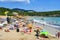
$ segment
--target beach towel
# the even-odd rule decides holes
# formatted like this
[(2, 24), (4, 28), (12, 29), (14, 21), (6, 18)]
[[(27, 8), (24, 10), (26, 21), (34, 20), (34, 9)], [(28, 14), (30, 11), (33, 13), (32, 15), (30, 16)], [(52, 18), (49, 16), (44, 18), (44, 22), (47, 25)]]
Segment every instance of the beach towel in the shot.
[(49, 34), (49, 32), (45, 30), (41, 30), (40, 33), (40, 35), (43, 35), (48, 36)]

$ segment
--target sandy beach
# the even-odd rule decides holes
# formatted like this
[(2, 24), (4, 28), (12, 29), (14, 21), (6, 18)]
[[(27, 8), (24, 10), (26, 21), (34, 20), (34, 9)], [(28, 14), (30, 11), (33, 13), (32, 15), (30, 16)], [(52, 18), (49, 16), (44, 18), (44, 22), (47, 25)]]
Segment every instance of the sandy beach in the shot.
[(60, 40), (60, 0), (0, 0), (0, 40)]
[[(33, 30), (31, 34), (29, 34), (25, 33), (25, 35), (23, 32), (23, 34), (20, 32), (16, 32), (16, 30), (12, 30), (9, 32), (5, 32), (1, 30), (0, 31), (0, 40), (37, 40), (35, 36), (35, 32)], [(48, 37), (50, 38), (46, 38), (43, 40), (58, 40), (58, 39), (51, 36)]]
[[(37, 40), (39, 39), (36, 39), (35, 33), (36, 34), (34, 31), (34, 28), (32, 28), (32, 32), (30, 33), (17, 32), (15, 31), (17, 30), (10, 30), (10, 32), (5, 32), (4, 29), (0, 30), (0, 40)], [(44, 27), (44, 29), (45, 29), (51, 33), (56, 34), (56, 30), (58, 33), (58, 30), (54, 28), (50, 27)], [(44, 38), (44, 40), (59, 40), (57, 38), (50, 35), (49, 34), (48, 38)], [(41, 36), (39, 40), (41, 39), (42, 39)]]

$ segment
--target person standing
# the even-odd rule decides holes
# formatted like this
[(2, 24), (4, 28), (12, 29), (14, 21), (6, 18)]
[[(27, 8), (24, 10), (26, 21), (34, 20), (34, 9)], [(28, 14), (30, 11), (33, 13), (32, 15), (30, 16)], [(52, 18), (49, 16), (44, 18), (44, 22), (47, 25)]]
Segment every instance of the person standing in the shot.
[(56, 35), (59, 39), (60, 37), (60, 33), (59, 31)]
[(40, 32), (38, 28), (35, 32), (36, 32), (35, 36), (36, 36), (38, 40), (39, 38), (39, 34)]
[(10, 18), (8, 16), (7, 18), (7, 22), (9, 25), (10, 22)]

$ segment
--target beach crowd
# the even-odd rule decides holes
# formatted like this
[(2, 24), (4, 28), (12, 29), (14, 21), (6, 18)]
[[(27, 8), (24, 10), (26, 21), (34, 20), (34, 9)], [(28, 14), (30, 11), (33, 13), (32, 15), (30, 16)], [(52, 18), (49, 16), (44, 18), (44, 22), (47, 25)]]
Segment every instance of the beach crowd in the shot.
[[(7, 17), (7, 23), (6, 24), (4, 24), (2, 26), (0, 25), (0, 30), (4, 30), (4, 32), (10, 32), (10, 30), (16, 30), (16, 32), (22, 32), (27, 34), (30, 34), (31, 35), (32, 32), (33, 31), (35, 32), (35, 35), (34, 36), (36, 36), (36, 39), (44, 40), (44, 38), (50, 38), (48, 36), (49, 35), (49, 32), (48, 32), (44, 29), (42, 27), (40, 28), (40, 27), (33, 27), (33, 21), (29, 21), (30, 20), (24, 19), (24, 18), (16, 19), (17, 20), (11, 21), (11, 18)], [(60, 37), (60, 32), (58, 34), (55, 35), (58, 36), (58, 39)], [(0, 24), (2, 24), (4, 21), (0, 21)], [(33, 30), (33, 29), (35, 29)], [(41, 39), (42, 38), (42, 39)]]

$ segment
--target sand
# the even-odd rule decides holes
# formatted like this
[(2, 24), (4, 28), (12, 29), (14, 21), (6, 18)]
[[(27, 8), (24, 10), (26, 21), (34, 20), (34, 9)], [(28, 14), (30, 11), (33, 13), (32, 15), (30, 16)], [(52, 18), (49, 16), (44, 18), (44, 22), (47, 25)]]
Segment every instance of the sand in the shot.
[[(0, 30), (0, 40), (37, 40), (35, 36), (35, 32), (33, 30), (31, 34), (24, 33), (23, 34), (21, 32), (16, 32), (16, 30), (10, 30), (10, 32), (4, 32), (4, 30)], [(49, 38), (46, 38), (44, 40), (59, 40), (56, 37), (49, 36)], [(50, 27), (44, 27), (47, 30), (50, 31), (50, 33), (53, 33), (53, 31), (56, 31), (56, 29), (53, 30), (52, 32), (52, 30), (53, 28)], [(33, 29), (34, 30), (34, 29)]]
[[(33, 30), (31, 34), (29, 34), (25, 33), (25, 35), (23, 32), (23, 34), (20, 32), (16, 32), (16, 30), (10, 30), (10, 32), (5, 32), (2, 30), (0, 30), (0, 40), (37, 40), (35, 36), (35, 32)], [(43, 40), (58, 40), (58, 39), (51, 36), (48, 37), (50, 38), (46, 38)]]
[(44, 30), (45, 28), (50, 34), (55, 35), (60, 31), (60, 30), (57, 29), (53, 27), (49, 26), (44, 26)]

